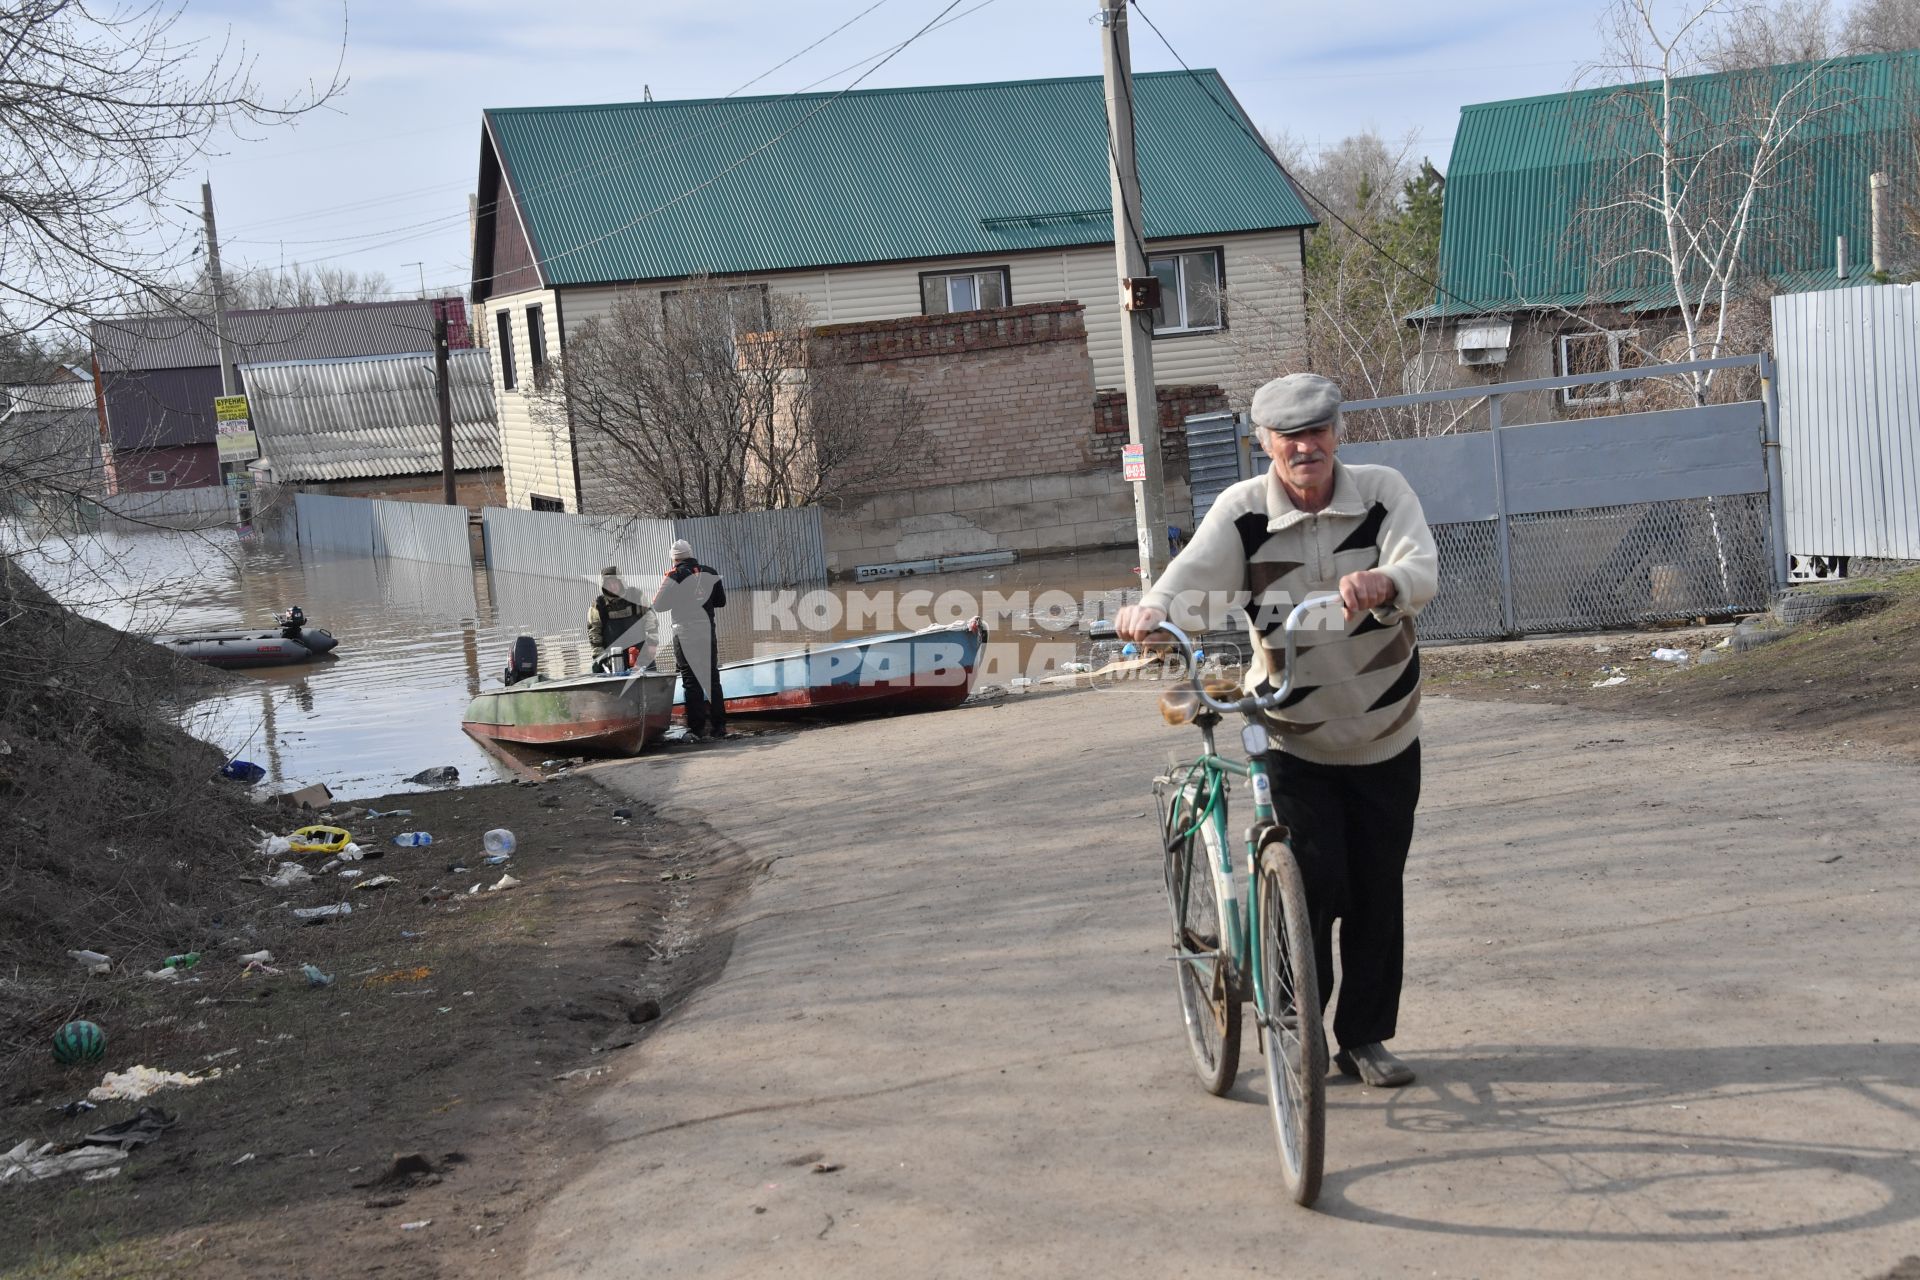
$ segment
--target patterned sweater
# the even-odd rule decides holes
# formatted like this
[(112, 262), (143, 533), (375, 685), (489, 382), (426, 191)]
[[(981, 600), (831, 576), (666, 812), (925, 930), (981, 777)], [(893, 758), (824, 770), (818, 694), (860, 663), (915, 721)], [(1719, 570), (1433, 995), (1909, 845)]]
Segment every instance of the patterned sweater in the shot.
[(1284, 663), (1283, 625), (1291, 607), (1315, 592), (1334, 591), (1345, 574), (1375, 568), (1394, 580), (1395, 599), (1333, 631), (1307, 628), (1299, 638), (1296, 685), (1286, 701), (1267, 716), (1283, 751), (1311, 761), (1332, 764), (1369, 764), (1393, 758), (1419, 736), (1420, 668), (1412, 616), (1434, 596), (1437, 585), (1437, 551), (1416, 495), (1392, 467), (1336, 464), (1334, 495), (1326, 509), (1312, 514), (1298, 511), (1273, 473), (1238, 483), (1221, 494), (1187, 547), (1143, 596), (1142, 603), (1166, 610), (1174, 624), (1202, 629), (1219, 625), (1228, 607), (1245, 607), (1253, 650), (1245, 681), (1249, 693), (1276, 689)]

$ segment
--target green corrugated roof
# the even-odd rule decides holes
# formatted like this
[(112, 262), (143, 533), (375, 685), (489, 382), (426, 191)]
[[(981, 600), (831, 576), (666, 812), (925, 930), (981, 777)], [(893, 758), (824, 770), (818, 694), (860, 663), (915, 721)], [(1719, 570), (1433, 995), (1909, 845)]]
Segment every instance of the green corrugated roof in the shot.
[[(486, 114), (549, 284), (569, 285), (983, 254), (1112, 242), (1102, 79), (1073, 78), (768, 97), (489, 110)], [(1216, 71), (1143, 73), (1134, 82), (1145, 235), (1152, 239), (1312, 225), (1315, 221), (1285, 175), (1260, 143)]]
[[(1642, 255), (1607, 264), (1607, 245), (1658, 243), (1662, 232), (1650, 213), (1607, 227), (1579, 212), (1620, 190), (1622, 166), (1656, 144), (1651, 127), (1633, 114), (1653, 85), (1633, 85), (1464, 106), (1448, 170), (1437, 301), (1414, 318), (1610, 302), (1631, 309), (1674, 305), (1664, 264)], [(1818, 95), (1825, 109), (1808, 126), (1775, 182), (1759, 197), (1745, 260), (1747, 273), (1783, 285), (1832, 275), (1836, 236), (1846, 235), (1855, 264), (1866, 262), (1870, 235), (1870, 173), (1881, 168), (1899, 169), (1911, 162), (1914, 102), (1920, 93), (1920, 51), (1837, 59), (1819, 68)], [(1678, 96), (1698, 108), (1690, 133), (1697, 141), (1725, 140), (1743, 102), (1779, 98), (1781, 87), (1803, 79), (1815, 63), (1677, 80)]]

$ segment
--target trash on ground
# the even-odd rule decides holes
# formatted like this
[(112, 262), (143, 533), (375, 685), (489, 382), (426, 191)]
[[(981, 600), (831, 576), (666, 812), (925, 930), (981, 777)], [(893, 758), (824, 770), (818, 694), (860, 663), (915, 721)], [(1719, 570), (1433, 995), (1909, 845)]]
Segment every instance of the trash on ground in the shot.
[(837, 1163), (821, 1161), (811, 1165), (811, 1172), (818, 1174), (824, 1174), (838, 1171), (843, 1167)]
[(421, 981), (431, 976), (432, 972), (431, 968), (426, 966), (401, 969), (366, 977), (362, 984), (368, 987), (403, 982)]
[(557, 1081), (562, 1081), (576, 1079), (590, 1079), (596, 1076), (610, 1073), (611, 1068), (604, 1067), (596, 1068), (580, 1068), (557, 1074), (551, 1078)]
[(382, 874), (363, 881), (353, 887), (358, 891), (370, 890), (385, 887), (399, 882), (394, 877)]
[(167, 1130), (177, 1124), (177, 1116), (159, 1108), (142, 1106), (132, 1118), (120, 1123), (90, 1132), (81, 1139), (82, 1143), (117, 1146), (124, 1150), (155, 1141)]
[(172, 955), (165, 958), (161, 967), (180, 970), (189, 969), (197, 965), (200, 959), (200, 954), (196, 952), (189, 952)]
[(88, 1098), (97, 1102), (118, 1100), (139, 1101), (162, 1089), (194, 1087), (221, 1076), (222, 1070), (216, 1067), (201, 1076), (177, 1072), (170, 1072), (143, 1065), (137, 1065), (122, 1072), (107, 1072), (100, 1084), (89, 1091)]
[(430, 1226), (433, 1219), (423, 1219), (418, 1221), (402, 1223), (400, 1229), (404, 1231), (409, 1231), (420, 1230)]
[(293, 909), (294, 916), (310, 923), (317, 923), (331, 918), (350, 916), (353, 908), (345, 902), (326, 906)]
[(424, 785), (447, 784), (457, 782), (459, 777), (458, 768), (449, 765), (425, 769), (407, 779), (410, 784)]
[(314, 878), (301, 864), (290, 862), (282, 862), (273, 874), (263, 878), (263, 883), (269, 887), (282, 889), (309, 882)]
[(510, 829), (492, 829), (484, 833), (482, 842), (488, 855), (512, 854), (516, 847), (516, 837)]
[(278, 857), (291, 852), (291, 842), (286, 836), (272, 835), (264, 835), (258, 850), (261, 856)]
[(103, 1058), (106, 1044), (105, 1032), (95, 1022), (84, 1020), (74, 1020), (63, 1025), (53, 1038), (53, 1053), (57, 1062), (64, 1065), (98, 1061)]
[(1623, 675), (1615, 675), (1593, 683), (1592, 687), (1601, 688), (1617, 686), (1627, 682), (1627, 677)]
[(225, 778), (247, 784), (257, 783), (265, 777), (266, 771), (262, 766), (252, 762), (236, 759), (231, 759), (221, 766), (220, 775)]
[(29, 1138), (8, 1151), (0, 1152), (0, 1185), (15, 1181), (38, 1181), (67, 1174), (97, 1172), (127, 1159), (127, 1152), (115, 1146), (87, 1146), (54, 1154), (54, 1143), (44, 1143), (37, 1149)]
[(70, 950), (66, 953), (82, 967), (92, 974), (106, 974), (110, 972), (111, 960), (107, 955), (89, 950)]
[(1691, 655), (1687, 650), (1663, 647), (1654, 649), (1650, 656), (1653, 660), (1670, 663), (1683, 664), (1690, 661)]
[(622, 806), (612, 809), (612, 817), (616, 819), (627, 820), (631, 820), (633, 816), (633, 810), (629, 807)]
[(365, 874), (364, 868), (349, 868), (341, 870), (338, 874), (340, 878), (351, 879), (361, 876)]
[(345, 862), (360, 861), (370, 856), (379, 857), (380, 853), (376, 850), (371, 854), (356, 843), (349, 842), (339, 853), (339, 860)]
[(332, 985), (335, 979), (333, 975), (327, 974), (311, 963), (302, 964), (302, 972), (310, 987), (324, 987)]
[(431, 845), (433, 839), (431, 833), (422, 831), (414, 831), (400, 833), (394, 836), (391, 841), (393, 845), (401, 847), (414, 847)]
[(378, 811), (370, 808), (365, 811), (365, 817), (370, 820), (398, 817), (407, 817), (412, 816), (412, 809), (404, 808), (387, 811)]
[(286, 794), (284, 798), (297, 807), (315, 810), (324, 808), (332, 802), (333, 798), (331, 791), (324, 783), (315, 783)]
[(487, 892), (496, 892), (517, 888), (522, 882), (509, 874), (503, 874), (499, 881), (487, 887)]
[(243, 1164), (251, 1162), (256, 1159), (256, 1153), (250, 1152), (243, 1154), (232, 1162), (230, 1167), (236, 1167)]
[(309, 853), (338, 854), (352, 841), (349, 833), (342, 828), (324, 825), (313, 825), (297, 829), (289, 838), (291, 851), (295, 853)]
[(65, 1118), (74, 1118), (85, 1112), (97, 1109), (97, 1104), (87, 1100), (81, 1099), (52, 1107), (51, 1110)]
[(239, 956), (238, 959), (244, 966), (258, 964), (270, 964), (273, 959), (271, 951), (265, 949)]
[(147, 971), (144, 976), (151, 980), (167, 982), (177, 981), (180, 977), (180, 971), (164, 967), (151, 971)]

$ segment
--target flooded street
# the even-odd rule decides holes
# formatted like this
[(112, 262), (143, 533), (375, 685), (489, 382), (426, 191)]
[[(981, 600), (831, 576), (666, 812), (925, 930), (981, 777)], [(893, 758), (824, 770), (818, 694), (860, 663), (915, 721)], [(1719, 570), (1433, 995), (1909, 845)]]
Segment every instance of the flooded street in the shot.
[[(585, 617), (597, 583), (591, 576), (536, 577), (412, 561), (309, 554), (221, 529), (205, 533), (102, 534), (44, 543), (18, 559), (51, 593), (89, 617), (143, 636), (270, 626), (274, 612), (296, 604), (340, 641), (336, 654), (298, 666), (232, 673), (221, 690), (181, 710), (187, 730), (267, 769), (263, 788), (278, 790), (324, 780), (341, 798), (368, 797), (406, 788), (405, 778), (431, 766), (455, 765), (465, 783), (500, 780), (510, 775), (459, 726), (466, 703), (486, 685), (496, 685), (514, 637), (532, 634), (540, 643), (543, 671), (552, 677), (586, 670)], [(908, 629), (984, 612), (994, 636), (977, 683), (1006, 685), (1021, 672), (1046, 673), (1086, 648), (1079, 629), (1089, 599), (1110, 602), (1133, 581), (1131, 552), (1123, 550), (1018, 563), (993, 569), (780, 592), (735, 591), (718, 621), (723, 661), (870, 631)], [(658, 574), (623, 565), (633, 586), (650, 592)]]

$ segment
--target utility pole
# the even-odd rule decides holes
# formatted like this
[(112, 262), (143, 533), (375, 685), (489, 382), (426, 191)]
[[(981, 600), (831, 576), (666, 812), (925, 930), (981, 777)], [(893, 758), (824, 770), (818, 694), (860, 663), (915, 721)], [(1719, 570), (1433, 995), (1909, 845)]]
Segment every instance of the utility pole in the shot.
[(1103, 54), (1114, 234), (1122, 327), (1122, 350), (1130, 444), (1139, 450), (1144, 474), (1136, 483), (1134, 498), (1141, 588), (1147, 588), (1164, 568), (1169, 556), (1164, 480), (1157, 402), (1152, 363), (1152, 310), (1159, 300), (1146, 258), (1134, 134), (1133, 91), (1125, 0), (1101, 0), (1100, 26)]
[[(208, 268), (223, 395), (229, 397), (239, 394), (237, 373), (230, 333), (210, 180), (202, 183), (203, 213)], [(244, 463), (222, 461), (219, 465), (223, 487), (227, 488), (234, 501), (236, 522), (245, 525), (252, 516), (250, 496), (245, 487), (234, 483), (234, 476), (244, 472)]]
[(456, 496), (449, 369), (449, 327), (446, 300), (436, 300), (433, 304), (433, 343), (438, 414), (441, 434), (441, 451), (444, 505), (456, 505)]
[(212, 293), (214, 324), (217, 337), (223, 396), (238, 394), (236, 372), (226, 310), (225, 294), (210, 182), (202, 182), (203, 212), (209, 275)]

